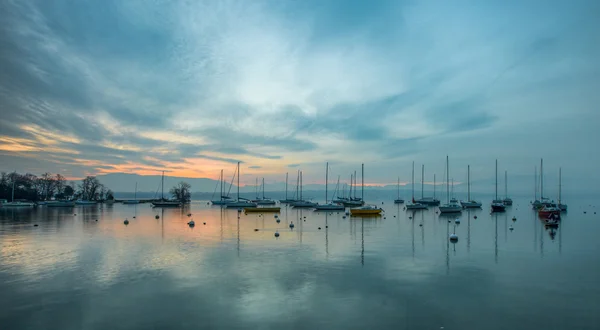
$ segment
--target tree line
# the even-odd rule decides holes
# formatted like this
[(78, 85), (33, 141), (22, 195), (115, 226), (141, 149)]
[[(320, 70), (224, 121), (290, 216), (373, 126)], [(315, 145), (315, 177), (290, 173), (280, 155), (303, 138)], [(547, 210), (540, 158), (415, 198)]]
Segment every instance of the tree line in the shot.
[(12, 173), (0, 172), (0, 199), (12, 200), (13, 188), (14, 186), (14, 200), (22, 199), (31, 201), (60, 200), (71, 200), (76, 199), (96, 201), (110, 200), (114, 199), (114, 195), (112, 191), (108, 189), (94, 176), (88, 176), (77, 183), (73, 181), (67, 182), (66, 178), (60, 174), (45, 173), (38, 177), (30, 173), (22, 174), (15, 172)]

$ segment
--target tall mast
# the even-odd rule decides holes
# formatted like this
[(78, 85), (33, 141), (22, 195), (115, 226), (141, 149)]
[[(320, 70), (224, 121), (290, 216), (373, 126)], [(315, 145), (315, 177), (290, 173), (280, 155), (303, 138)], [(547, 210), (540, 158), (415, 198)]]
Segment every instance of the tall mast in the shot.
[(221, 169), (220, 178), (220, 184), (221, 188), (220, 189), (220, 200), (223, 201), (224, 190), (223, 187), (223, 169)]
[(137, 181), (135, 184), (134, 199), (135, 200), (137, 200)]
[(326, 164), (326, 179), (325, 186), (326, 184), (325, 197), (326, 197), (325, 200), (326, 205), (328, 201), (328, 161)]
[(161, 189), (161, 200), (164, 200), (164, 171), (162, 171)]
[(397, 195), (398, 195), (397, 199), (400, 199), (399, 189), (400, 185), (400, 178), (398, 177), (397, 191)]
[(357, 178), (356, 171), (355, 169), (354, 176), (354, 197), (356, 200), (356, 190)]
[(240, 172), (240, 162), (238, 162), (237, 167), (237, 199), (239, 202), (240, 194), (239, 196), (240, 190)]
[(262, 179), (262, 189), (263, 189), (262, 194), (262, 198), (264, 201), (265, 197), (265, 189), (264, 176)]
[(297, 176), (296, 193), (296, 198), (299, 200), (301, 200), (299, 193), (300, 179), (300, 170), (298, 170)]
[(534, 169), (534, 200), (537, 200), (537, 166), (535, 166)]
[(362, 173), (361, 176), (362, 185), (361, 192), (361, 199), (364, 203), (364, 162), (361, 166)]
[(468, 165), (468, 200), (466, 201), (470, 202), (471, 201), (470, 194), (470, 165)]
[(433, 198), (435, 202), (436, 197), (435, 199), (436, 195), (436, 174), (434, 174), (434, 182), (433, 191), (434, 189), (433, 194)]
[(541, 159), (540, 174), (540, 191), (541, 199), (545, 198), (543, 196), (543, 159)]
[(302, 189), (303, 184), (303, 180), (302, 171), (300, 171), (300, 200), (303, 200)]
[(351, 200), (352, 198), (352, 185), (353, 179), (353, 175), (351, 172), (350, 177), (350, 184), (348, 188), (348, 200)]
[(497, 171), (498, 166), (497, 163), (498, 163), (496, 158), (496, 163), (495, 170), (496, 174), (495, 175), (495, 200), (499, 199), (498, 198), (497, 195), (498, 197), (498, 191), (497, 186), (498, 182)]
[(449, 165), (448, 154), (447, 157), (447, 167), (446, 171), (447, 175), (447, 204), (449, 204), (449, 199), (450, 201), (449, 194)]
[(414, 202), (414, 162), (413, 160), (412, 167), (412, 202)]
[(288, 200), (288, 172), (286, 172), (286, 184), (285, 199)]
[(421, 176), (422, 190), (421, 199), (425, 198), (424, 197), (424, 164), (422, 164), (422, 178)]
[(505, 169), (505, 199), (508, 198), (507, 191), (507, 172)]
[(561, 202), (561, 196), (562, 182), (562, 178), (561, 174), (562, 170), (559, 166), (559, 186), (558, 203), (560, 206)]
[(255, 181), (255, 196), (257, 200), (259, 196), (258, 195), (258, 179), (256, 176)]

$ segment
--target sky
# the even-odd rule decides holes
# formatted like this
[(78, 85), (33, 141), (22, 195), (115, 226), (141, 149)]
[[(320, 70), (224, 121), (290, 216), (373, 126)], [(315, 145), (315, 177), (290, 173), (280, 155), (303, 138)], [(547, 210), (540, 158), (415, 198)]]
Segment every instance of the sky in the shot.
[(596, 1), (246, 1), (23, 1), (0, 1), (0, 171), (61, 173), (69, 178), (115, 173), (159, 174), (164, 170), (170, 176), (217, 179), (222, 168), (229, 179), (238, 161), (242, 162), (242, 184), (253, 184), (257, 176), (270, 183), (302, 169), (305, 183), (324, 182), (325, 163), (330, 162), (332, 176), (345, 179), (364, 162), (367, 184), (394, 184), (400, 175), (402, 183), (410, 181), (411, 163), (425, 164), (426, 178), (443, 180), (446, 154), (450, 159), (451, 177), (464, 181), (468, 164), (473, 178), (494, 179), (494, 159), (517, 180), (526, 177), (528, 186), (541, 157), (550, 176), (556, 177), (561, 166), (565, 182), (590, 188), (597, 187), (600, 87), (600, 4)]

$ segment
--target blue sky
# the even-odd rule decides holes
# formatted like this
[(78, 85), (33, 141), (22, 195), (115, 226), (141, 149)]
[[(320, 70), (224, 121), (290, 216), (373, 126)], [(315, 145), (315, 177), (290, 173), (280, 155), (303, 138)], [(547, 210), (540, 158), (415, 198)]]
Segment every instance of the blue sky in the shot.
[(427, 175), (444, 176), (445, 155), (450, 155), (452, 176), (464, 179), (467, 164), (471, 164), (473, 177), (492, 179), (495, 159), (515, 177), (529, 177), (542, 156), (553, 176), (560, 166), (573, 184), (593, 186), (598, 177), (596, 169), (600, 95), (600, 21), (600, 4), (593, 1), (162, 1), (1, 1), (0, 11), (0, 171), (59, 172), (69, 177), (113, 172), (155, 174), (164, 169), (172, 175), (217, 178), (221, 167), (231, 172), (237, 161), (243, 161), (244, 182), (253, 183), (256, 176), (278, 181), (286, 171), (304, 170), (305, 183), (323, 181), (324, 163), (330, 161), (334, 175), (346, 176), (365, 162), (369, 183), (393, 183), (400, 174), (404, 182), (410, 179), (410, 163), (426, 164)]

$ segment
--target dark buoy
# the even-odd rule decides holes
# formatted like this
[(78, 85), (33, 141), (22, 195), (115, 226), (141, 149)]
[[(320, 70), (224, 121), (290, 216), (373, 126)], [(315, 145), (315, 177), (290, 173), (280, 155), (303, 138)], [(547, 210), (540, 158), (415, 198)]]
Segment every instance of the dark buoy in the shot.
[(324, 228), (328, 228), (328, 226), (327, 226)]
[(412, 219), (412, 216), (409, 216), (409, 219)]
[(125, 225), (128, 225), (129, 224), (129, 220), (127, 219), (125, 219), (124, 222)]
[(131, 217), (134, 219), (137, 217), (135, 216)]
[(274, 235), (276, 238), (280, 236), (279, 232), (277, 230)]
[(160, 217), (161, 216), (157, 215), (156, 214), (155, 219), (159, 219)]
[(343, 219), (346, 219), (346, 216), (344, 214)]
[(424, 224), (419, 224), (420, 227), (424, 226), (422, 225)]
[(190, 216), (193, 214), (189, 213), (187, 215), (188, 217), (192, 217)]
[(384, 205), (384, 202), (382, 202), (382, 205)]
[(206, 222), (203, 222), (203, 225), (206, 225)]
[(321, 230), (321, 227), (318, 227), (318, 230)]
[(280, 223), (280, 219), (277, 219), (276, 222), (279, 223)]
[(588, 212), (584, 211), (583, 213), (586, 214)]
[(477, 216), (475, 214), (474, 219), (477, 219)]
[(293, 222), (292, 221), (289, 225), (289, 226), (292, 230), (295, 226)]
[(306, 216), (304, 216), (304, 219), (306, 219)]
[(194, 227), (195, 225), (195, 223), (193, 219), (189, 221), (188, 224), (190, 227)]
[(94, 220), (97, 222), (98, 222), (98, 219)]
[(303, 221), (306, 222), (305, 218)]
[(36, 227), (39, 225), (37, 224), (32, 225), (35, 227)]
[[(73, 215), (75, 216), (78, 215), (74, 213)], [(584, 213), (585, 213), (585, 212), (584, 211)]]
[(512, 221), (516, 221), (518, 219), (514, 216), (512, 219)]
[(449, 218), (448, 223), (451, 223), (451, 220)]
[(394, 215), (393, 217), (395, 218), (397, 216)]
[(208, 203), (207, 201), (207, 205), (210, 205), (209, 201)]
[(510, 225), (509, 230), (513, 231), (511, 230), (513, 230), (515, 229), (511, 226)]
[(253, 230), (256, 232), (258, 232), (260, 230), (257, 228)]

